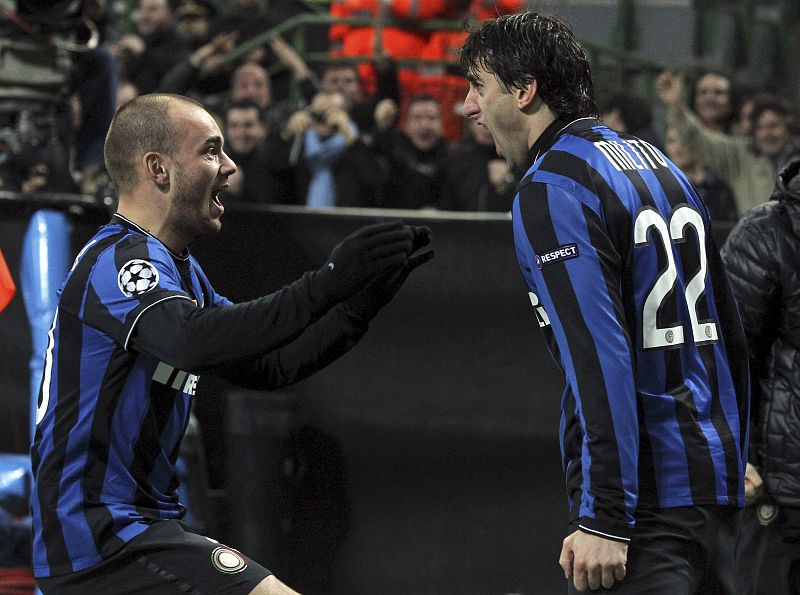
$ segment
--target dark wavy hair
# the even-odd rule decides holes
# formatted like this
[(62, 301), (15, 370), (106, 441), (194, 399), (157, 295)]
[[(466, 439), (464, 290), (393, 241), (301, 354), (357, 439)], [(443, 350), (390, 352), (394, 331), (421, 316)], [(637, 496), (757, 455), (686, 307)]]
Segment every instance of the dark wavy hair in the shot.
[(753, 125), (766, 111), (771, 111), (784, 118), (789, 129), (793, 131), (796, 126), (796, 113), (790, 101), (780, 96), (766, 92), (762, 92), (754, 96), (751, 118)]
[(594, 97), (591, 70), (586, 52), (577, 40), (569, 24), (557, 16), (530, 12), (507, 15), (466, 26), (468, 36), (461, 50), (460, 57), (461, 65), (468, 79), (475, 78), (476, 68), (481, 68), (493, 74), (507, 92), (520, 89), (535, 80), (538, 85), (538, 93), (549, 108), (561, 118), (570, 120), (578, 117), (597, 116), (598, 112)]

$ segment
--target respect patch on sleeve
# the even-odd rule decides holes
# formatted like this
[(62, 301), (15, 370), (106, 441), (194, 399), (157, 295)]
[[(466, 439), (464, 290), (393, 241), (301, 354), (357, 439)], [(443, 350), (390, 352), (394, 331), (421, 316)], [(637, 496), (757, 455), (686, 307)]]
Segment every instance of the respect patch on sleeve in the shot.
[(540, 269), (547, 265), (578, 257), (579, 253), (577, 244), (566, 244), (540, 255), (536, 254), (536, 266)]

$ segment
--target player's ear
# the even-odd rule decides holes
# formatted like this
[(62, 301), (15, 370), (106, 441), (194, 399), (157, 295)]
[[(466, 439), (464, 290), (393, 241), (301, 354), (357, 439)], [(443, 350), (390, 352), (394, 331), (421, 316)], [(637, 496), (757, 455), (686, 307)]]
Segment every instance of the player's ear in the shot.
[(142, 162), (147, 178), (151, 180), (158, 186), (165, 186), (169, 184), (169, 171), (164, 158), (159, 152), (148, 152), (143, 155)]
[(521, 88), (519, 88), (514, 91), (517, 105), (520, 110), (524, 110), (528, 107), (531, 106), (538, 95), (538, 84), (536, 80), (534, 80)]

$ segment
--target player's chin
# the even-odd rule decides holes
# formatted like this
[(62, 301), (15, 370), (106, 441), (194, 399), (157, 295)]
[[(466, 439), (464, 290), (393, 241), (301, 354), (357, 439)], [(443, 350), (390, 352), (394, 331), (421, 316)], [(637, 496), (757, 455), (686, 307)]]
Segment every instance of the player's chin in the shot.
[(209, 220), (207, 226), (212, 233), (216, 233), (220, 231), (222, 227), (221, 216), (213, 217)]
[(204, 236), (219, 233), (222, 228), (222, 218), (221, 220), (222, 213), (209, 213), (208, 217), (205, 217), (200, 226), (200, 232), (198, 235)]
[(215, 209), (213, 206), (209, 209), (208, 218), (212, 223), (221, 224), (220, 222), (223, 214), (224, 210)]

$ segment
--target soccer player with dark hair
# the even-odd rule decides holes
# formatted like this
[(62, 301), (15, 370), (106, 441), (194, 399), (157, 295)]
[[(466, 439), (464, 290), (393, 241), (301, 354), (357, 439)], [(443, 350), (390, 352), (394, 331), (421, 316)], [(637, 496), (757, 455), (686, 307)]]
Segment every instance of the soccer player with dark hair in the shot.
[[(743, 504), (749, 400), (745, 340), (730, 289), (711, 236), (709, 214), (684, 175), (655, 147), (633, 136), (612, 131), (597, 118), (588, 58), (566, 23), (556, 17), (529, 12), (486, 21), (472, 29), (462, 49), (462, 63), (470, 83), (463, 113), (492, 132), (498, 152), (523, 173), (512, 211), (517, 258), (538, 320), (567, 381), (562, 400), (561, 444), (570, 506), (570, 534), (564, 539), (560, 560), (571, 590), (614, 588), (614, 593), (694, 594), (716, 557), (717, 534)], [(732, 560), (717, 560), (722, 572), (731, 572)]]
[(218, 195), (237, 168), (223, 150), (223, 137), (214, 119), (200, 104), (178, 95), (142, 95), (119, 109), (110, 126), (105, 145), (106, 165), (119, 190), (119, 210), (80, 252), (62, 288), (47, 350), (31, 455), (35, 481), (32, 498), (34, 572), (42, 592), (63, 594), (172, 593), (222, 593), (284, 594), (295, 593), (262, 566), (232, 548), (188, 531), (179, 521), (186, 512), (178, 497), (175, 465), (199, 375), (208, 371), (250, 388), (272, 388), (295, 382), (324, 367), (355, 345), (367, 329), (369, 321), (394, 296), (409, 273), (433, 253), (411, 254), (429, 242), (429, 228), (406, 226), (399, 222), (378, 223), (359, 229), (334, 248), (326, 264), (273, 294), (235, 305), (216, 292), (186, 247), (193, 238), (219, 231), (224, 208)]

